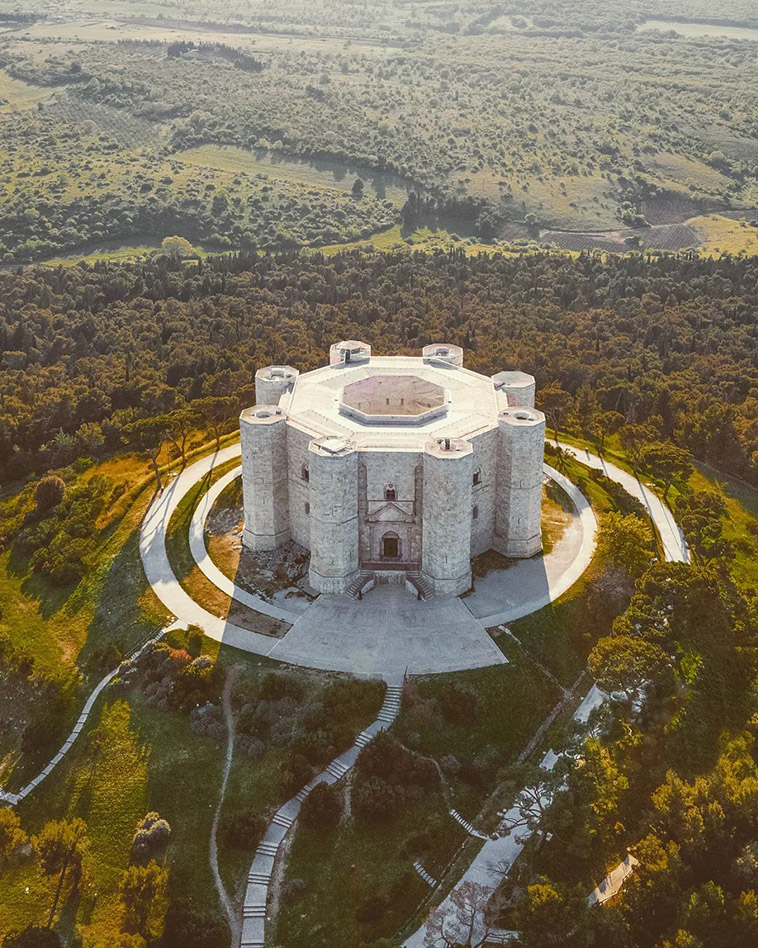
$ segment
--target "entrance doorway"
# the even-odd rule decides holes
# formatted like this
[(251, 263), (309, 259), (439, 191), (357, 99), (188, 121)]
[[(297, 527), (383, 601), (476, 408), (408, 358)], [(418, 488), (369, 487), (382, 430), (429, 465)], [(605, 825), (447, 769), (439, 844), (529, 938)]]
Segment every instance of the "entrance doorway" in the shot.
[(399, 539), (396, 535), (388, 534), (383, 537), (382, 553), (384, 558), (392, 559), (396, 559), (400, 556), (399, 543)]

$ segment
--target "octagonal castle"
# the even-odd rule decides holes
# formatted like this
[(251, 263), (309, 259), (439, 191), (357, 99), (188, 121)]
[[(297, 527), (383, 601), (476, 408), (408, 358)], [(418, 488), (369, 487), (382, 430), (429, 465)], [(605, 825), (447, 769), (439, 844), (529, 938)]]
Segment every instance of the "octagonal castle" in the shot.
[(330, 365), (302, 374), (290, 366), (269, 366), (256, 372), (256, 406), (244, 410), (240, 416), (244, 504), (243, 543), (253, 551), (269, 551), (293, 540), (310, 551), (309, 583), (321, 593), (355, 592), (374, 574), (387, 577), (402, 573), (427, 595), (456, 596), (471, 588), (471, 558), (491, 548), (508, 557), (529, 557), (541, 551), (541, 502), (545, 418), (534, 406), (535, 381), (523, 372), (502, 372), (490, 378), (463, 368), (463, 350), (443, 343), (424, 347), (421, 357), (372, 357), (369, 345), (347, 340), (331, 346)]

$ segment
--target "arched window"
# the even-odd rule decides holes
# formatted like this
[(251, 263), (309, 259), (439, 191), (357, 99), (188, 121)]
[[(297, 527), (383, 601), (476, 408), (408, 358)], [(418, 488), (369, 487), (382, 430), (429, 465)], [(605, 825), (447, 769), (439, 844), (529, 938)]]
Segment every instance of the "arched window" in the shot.
[(478, 519), (479, 514), (479, 510), (478, 506), (474, 506), (472, 510), (472, 519), (475, 519), (474, 520)]
[(473, 485), (477, 485), (481, 483), (481, 468), (475, 468), (473, 475)]
[(310, 477), (308, 465), (303, 464), (301, 471), (301, 479), (306, 482), (309, 482)]
[(387, 485), (385, 489), (385, 501), (396, 501), (396, 488), (392, 485)]
[(304, 506), (306, 516), (310, 514), (310, 505), (307, 501)]

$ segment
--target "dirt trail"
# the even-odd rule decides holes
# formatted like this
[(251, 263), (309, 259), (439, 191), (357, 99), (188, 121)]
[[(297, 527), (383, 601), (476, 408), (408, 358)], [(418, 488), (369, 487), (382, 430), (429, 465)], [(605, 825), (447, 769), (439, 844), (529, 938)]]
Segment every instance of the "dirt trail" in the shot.
[(240, 920), (229, 895), (223, 883), (218, 866), (218, 848), (217, 835), (229, 776), (233, 757), (235, 734), (234, 718), (231, 703), (231, 693), (239, 672), (237, 668), (231, 668), (227, 674), (222, 695), (222, 705), (227, 731), (227, 744), (224, 770), (218, 800), (211, 831), (209, 856), (211, 869), (222, 906), (226, 915), (231, 932), (231, 947), (236, 948), (239, 944), (241, 933)]

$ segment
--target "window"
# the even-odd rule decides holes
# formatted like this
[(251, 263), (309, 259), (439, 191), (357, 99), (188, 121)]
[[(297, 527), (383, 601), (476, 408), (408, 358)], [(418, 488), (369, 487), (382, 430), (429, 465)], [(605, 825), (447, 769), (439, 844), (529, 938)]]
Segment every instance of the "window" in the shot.
[(481, 471), (478, 467), (473, 474), (473, 485), (477, 485), (481, 483)]
[(304, 464), (301, 470), (301, 479), (306, 482), (309, 482), (310, 477), (309, 470), (308, 466)]
[(474, 520), (478, 519), (479, 514), (479, 510), (478, 506), (474, 506), (472, 510), (472, 519), (475, 519)]
[(385, 489), (385, 501), (396, 501), (396, 491), (393, 485), (388, 485)]
[(310, 505), (307, 501), (304, 506), (306, 516), (310, 514)]

